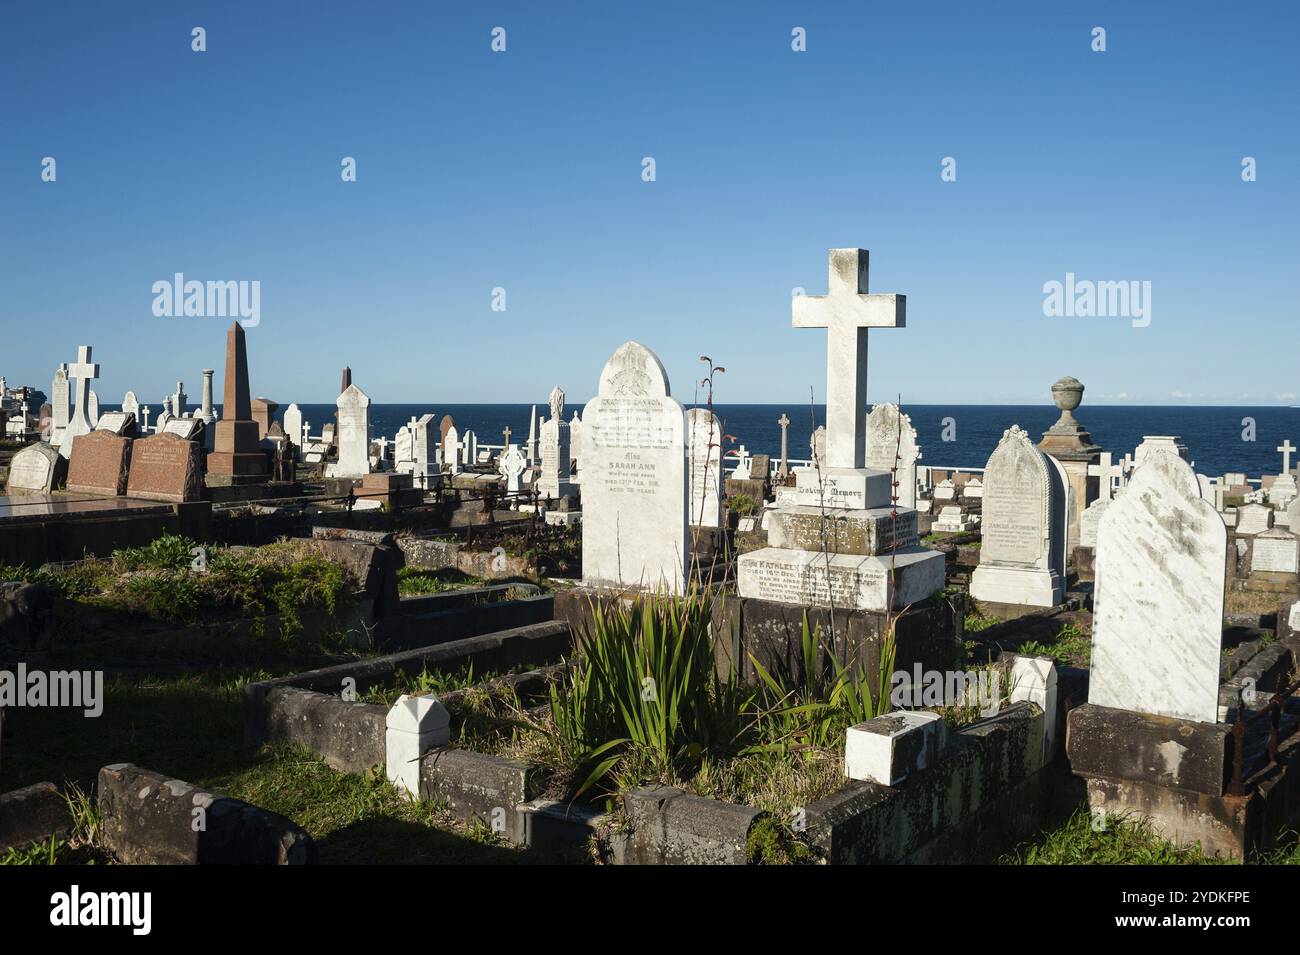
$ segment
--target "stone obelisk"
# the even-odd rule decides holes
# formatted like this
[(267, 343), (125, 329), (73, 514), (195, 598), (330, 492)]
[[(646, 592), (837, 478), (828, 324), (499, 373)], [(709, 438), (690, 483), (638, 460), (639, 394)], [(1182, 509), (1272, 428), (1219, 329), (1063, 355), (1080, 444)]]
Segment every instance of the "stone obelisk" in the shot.
[(252, 418), (244, 329), (236, 321), (228, 331), (224, 387), (221, 418), (215, 424), (214, 450), (207, 457), (208, 484), (225, 485), (263, 482), (269, 479), (267, 455), (259, 448), (258, 424)]

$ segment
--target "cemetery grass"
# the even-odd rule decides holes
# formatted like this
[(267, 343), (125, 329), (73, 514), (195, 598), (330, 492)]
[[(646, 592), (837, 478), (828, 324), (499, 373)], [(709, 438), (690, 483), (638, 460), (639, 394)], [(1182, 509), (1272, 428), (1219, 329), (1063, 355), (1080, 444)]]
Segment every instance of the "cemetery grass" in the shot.
[[(1224, 865), (1240, 863), (1206, 855), (1197, 846), (1179, 846), (1163, 839), (1153, 831), (1149, 823), (1140, 817), (1116, 815), (1107, 818), (1104, 829), (1095, 829), (1093, 816), (1085, 809), (1077, 809), (1052, 829), (1046, 830), (1002, 854), (996, 862), (1007, 865)], [(1268, 852), (1256, 853), (1249, 860), (1250, 865), (1300, 865), (1300, 847), (1292, 832), (1290, 844)]]
[[(94, 788), (99, 768), (112, 762), (131, 762), (285, 815), (304, 828), (318, 844), (322, 863), (519, 863), (533, 861), (531, 854), (500, 843), (486, 827), (460, 824), (441, 806), (431, 802), (415, 803), (401, 797), (379, 771), (368, 774), (338, 774), (310, 751), (287, 746), (266, 746), (253, 755), (243, 749), (240, 704), (243, 684), (277, 675), (264, 670), (223, 671), (175, 676), (119, 675), (106, 678), (103, 714), (86, 720), (79, 709), (15, 709), (6, 713), (6, 743), (0, 790), (7, 791), (47, 779), (71, 794), (70, 807), (76, 830), (72, 839), (45, 843), (0, 857), (7, 864), (76, 864), (112, 862), (95, 840)], [(563, 861), (587, 861), (584, 852)]]
[[(181, 628), (222, 621), (251, 621), (244, 648), (233, 637), (207, 654), (226, 661), (247, 657), (249, 661), (277, 655), (347, 654), (348, 641), (341, 627), (313, 627), (309, 633), (302, 620), (304, 614), (336, 615), (349, 606), (359, 586), (340, 565), (327, 560), (303, 541), (284, 540), (256, 548), (208, 548), (206, 570), (193, 568), (195, 542), (181, 536), (164, 536), (146, 546), (115, 551), (107, 560), (90, 559), (64, 567), (33, 568), (0, 566), (0, 579), (17, 579), (46, 585), (54, 593), (55, 648), (128, 638), (109, 652), (114, 656), (131, 657), (130, 638), (149, 628), (150, 638), (168, 627)], [(193, 652), (201, 648), (184, 645), (170, 649)]]

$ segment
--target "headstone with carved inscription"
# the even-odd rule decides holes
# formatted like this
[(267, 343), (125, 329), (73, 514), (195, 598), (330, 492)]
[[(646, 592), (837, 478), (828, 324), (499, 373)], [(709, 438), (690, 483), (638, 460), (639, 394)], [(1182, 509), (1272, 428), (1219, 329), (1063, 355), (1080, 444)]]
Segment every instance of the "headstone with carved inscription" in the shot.
[[(200, 500), (203, 488), (203, 453), (201, 443), (165, 431), (136, 441), (132, 448), (126, 492), (127, 496), (181, 503)], [(196, 420), (202, 425), (202, 419), (173, 419), (177, 421)]]
[(618, 348), (601, 371), (597, 395), (584, 408), (583, 489), (583, 574), (587, 585), (680, 592), (684, 589), (689, 551), (687, 512), (686, 424), (683, 407), (672, 397), (666, 370), (652, 351), (631, 340)]
[(59, 455), (57, 450), (47, 443), (35, 443), (24, 447), (15, 454), (10, 463), (5, 492), (9, 495), (40, 493), (49, 493), (62, 481), (66, 473), (67, 462)]
[(984, 496), (982, 502), (982, 538), (980, 564), (971, 577), (970, 593), (976, 600), (1029, 606), (1050, 607), (1063, 602), (1065, 587), (1065, 534), (1069, 512), (1069, 484), (1059, 463), (1041, 451), (1017, 425), (1005, 432), (984, 471)]
[(68, 466), (67, 488), (70, 492), (116, 496), (125, 494), (133, 439), (104, 430), (78, 435), (72, 441), (72, 452)]
[(704, 408), (692, 408), (687, 413), (687, 419), (690, 477), (689, 523), (693, 526), (716, 528), (721, 526), (723, 471), (721, 456), (722, 434), (721, 423), (714, 413)]

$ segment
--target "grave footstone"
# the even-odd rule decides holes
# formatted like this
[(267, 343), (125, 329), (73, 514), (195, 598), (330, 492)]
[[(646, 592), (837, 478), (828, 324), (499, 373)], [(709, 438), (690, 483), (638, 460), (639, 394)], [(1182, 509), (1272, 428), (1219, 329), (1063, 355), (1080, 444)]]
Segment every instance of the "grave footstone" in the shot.
[(206, 426), (202, 418), (172, 418), (165, 422), (157, 433), (165, 433), (174, 435), (188, 441), (196, 440), (201, 438)]
[(583, 489), (583, 581), (590, 585), (681, 592), (684, 587), (689, 550), (687, 523), (687, 478), (684, 410), (671, 394), (667, 373), (653, 351), (632, 340), (616, 349), (601, 372), (597, 395), (584, 408)]
[(1134, 473), (1126, 492), (1115, 500), (1100, 519), (1096, 553), (1093, 631), (1089, 700), (1091, 704), (1208, 723), (1217, 721), (1222, 641), (1227, 530), (1212, 504), (1202, 498), (1193, 468), (1172, 448), (1150, 450)]
[(985, 467), (982, 509), (980, 563), (971, 577), (970, 594), (974, 599), (996, 603), (1044, 607), (1055, 606), (1063, 601), (1065, 586), (1065, 530), (1068, 522), (1069, 484), (1060, 465), (1040, 450), (1017, 424), (1004, 434)]
[(95, 431), (106, 431), (120, 436), (135, 437), (137, 433), (137, 427), (134, 414), (123, 411), (105, 413), (99, 417), (95, 427)]

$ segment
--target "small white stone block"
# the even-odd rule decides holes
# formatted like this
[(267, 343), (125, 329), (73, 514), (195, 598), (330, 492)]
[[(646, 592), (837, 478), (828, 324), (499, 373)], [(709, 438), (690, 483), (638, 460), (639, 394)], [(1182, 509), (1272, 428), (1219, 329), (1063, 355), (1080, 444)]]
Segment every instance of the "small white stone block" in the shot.
[(794, 504), (803, 506), (866, 509), (890, 506), (892, 495), (892, 476), (889, 471), (861, 468), (823, 468), (819, 470), (815, 468), (802, 468), (795, 471), (796, 482)]
[(1056, 736), (1057, 702), (1057, 672), (1055, 663), (1051, 658), (1016, 655), (1012, 658), (1008, 673), (1010, 702), (1028, 701), (1037, 704), (1044, 712), (1044, 758), (1050, 760)]
[(941, 715), (926, 711), (897, 711), (851, 727), (846, 731), (845, 752), (845, 773), (848, 778), (891, 786), (899, 784), (911, 774), (934, 765), (946, 742), (946, 730)]
[(449, 742), (450, 714), (433, 693), (417, 696), (403, 694), (388, 712), (386, 720), (386, 777), (400, 790), (415, 798), (419, 798), (420, 757), (425, 753)]

